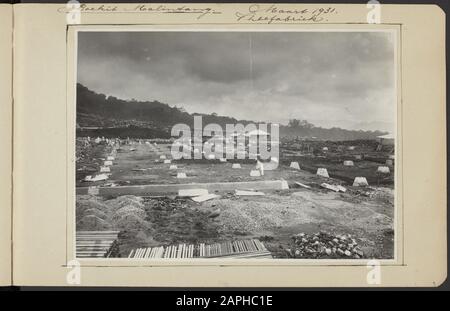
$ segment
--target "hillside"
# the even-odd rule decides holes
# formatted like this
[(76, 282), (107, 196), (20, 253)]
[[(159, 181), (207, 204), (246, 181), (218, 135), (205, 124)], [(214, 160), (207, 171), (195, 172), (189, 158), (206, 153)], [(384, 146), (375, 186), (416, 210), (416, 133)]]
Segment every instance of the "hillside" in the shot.
[[(205, 114), (192, 114), (185, 112), (182, 108), (172, 107), (167, 104), (156, 101), (148, 101), (144, 102), (133, 100), (125, 100), (97, 93), (80, 84), (77, 84), (77, 132), (79, 136), (131, 137), (152, 138), (158, 137), (163, 138), (170, 137), (170, 131), (173, 125), (183, 123), (193, 127), (194, 115), (201, 115), (203, 119), (203, 125), (213, 123), (220, 124), (225, 130), (225, 125), (238, 123), (247, 124), (253, 121), (235, 119), (230, 117)], [(315, 126), (307, 122), (293, 119), (288, 126), (280, 126), (280, 136), (285, 137), (294, 137), (313, 138), (327, 140), (342, 140), (373, 139), (377, 136), (385, 134), (385, 132), (375, 131), (354, 131), (337, 128), (327, 129)]]

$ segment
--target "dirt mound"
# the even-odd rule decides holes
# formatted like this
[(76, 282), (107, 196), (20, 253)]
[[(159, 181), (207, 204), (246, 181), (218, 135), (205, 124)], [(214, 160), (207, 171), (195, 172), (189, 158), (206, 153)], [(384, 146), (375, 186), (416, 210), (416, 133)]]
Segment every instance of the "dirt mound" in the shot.
[(91, 208), (84, 210), (84, 216), (95, 216), (104, 220), (107, 220), (108, 217), (107, 214), (100, 210), (96, 208)]
[(145, 219), (146, 215), (146, 214), (145, 210), (137, 207), (131, 206), (125, 206), (116, 211), (112, 217), (112, 221), (115, 223), (119, 221), (121, 219), (129, 215), (134, 215), (139, 218), (143, 220)]
[(144, 206), (144, 200), (140, 197), (133, 196), (129, 195), (130, 196), (122, 196), (115, 199), (104, 202), (115, 212), (111, 216), (111, 222), (114, 227), (121, 230), (137, 230), (146, 229), (150, 228), (150, 224), (145, 220), (147, 215)]
[(100, 230), (109, 229), (132, 230), (149, 229), (149, 224), (145, 221), (146, 215), (144, 207), (144, 201), (142, 198), (130, 195), (122, 196), (112, 200), (104, 201), (100, 198), (95, 196), (78, 196), (76, 204), (76, 215), (78, 220), (77, 225), (77, 230)]
[(82, 217), (76, 224), (76, 226), (77, 230), (94, 231), (99, 231), (104, 230), (111, 229), (111, 227), (109, 223), (103, 219), (100, 218), (94, 215), (89, 215)]
[(150, 229), (150, 224), (142, 218), (135, 214), (131, 213), (127, 214), (125, 214), (114, 222), (114, 228), (116, 228), (122, 230), (133, 230)]
[(124, 207), (132, 206), (133, 207), (141, 209), (144, 209), (144, 200), (140, 197), (135, 196), (131, 195), (127, 195), (125, 196), (121, 196), (115, 199), (109, 200), (104, 202), (106, 205), (114, 211), (116, 211)]
[(86, 195), (84, 196), (77, 196), (76, 205), (76, 213), (77, 219), (81, 219), (83, 216), (87, 215), (86, 211), (89, 210), (95, 210), (100, 212), (107, 213), (108, 209), (109, 209), (107, 205), (97, 197), (95, 196)]
[(76, 224), (76, 230), (85, 230), (90, 231), (111, 229), (111, 226), (108, 220), (108, 206), (103, 203), (98, 197), (92, 196), (78, 196), (76, 204), (76, 219), (78, 220)]

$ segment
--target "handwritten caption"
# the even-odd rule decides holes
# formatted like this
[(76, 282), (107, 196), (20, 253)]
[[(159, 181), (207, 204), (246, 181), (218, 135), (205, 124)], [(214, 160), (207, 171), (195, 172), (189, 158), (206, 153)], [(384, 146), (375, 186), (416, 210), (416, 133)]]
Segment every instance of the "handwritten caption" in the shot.
[[(296, 8), (282, 7), (273, 4), (269, 5), (253, 4), (244, 9), (240, 9), (234, 12), (234, 17), (236, 22), (247, 23), (264, 23), (268, 24), (281, 23), (288, 23), (311, 22), (315, 23), (328, 21), (330, 16), (337, 14), (336, 8), (332, 7), (302, 8)], [(78, 9), (80, 14), (87, 13), (97, 14), (106, 13), (126, 13), (171, 14), (182, 14), (188, 16), (192, 16), (197, 20), (203, 19), (207, 16), (212, 16), (224, 13), (220, 9), (207, 6), (169, 5), (163, 5), (141, 4), (130, 6), (124, 6), (105, 4), (80, 4)], [(68, 14), (67, 8), (61, 8), (57, 11)]]
[[(196, 19), (200, 19), (208, 15), (222, 14), (221, 12), (214, 9), (210, 7), (192, 7), (184, 5), (180, 6), (153, 5), (141, 4), (134, 6), (129, 7), (123, 6), (103, 4), (99, 5), (85, 4), (80, 4), (79, 8), (80, 14), (87, 13), (95, 13), (99, 14), (104, 13), (144, 13), (167, 14), (181, 14), (194, 15)], [(60, 8), (58, 11), (62, 13), (67, 13), (67, 8)]]

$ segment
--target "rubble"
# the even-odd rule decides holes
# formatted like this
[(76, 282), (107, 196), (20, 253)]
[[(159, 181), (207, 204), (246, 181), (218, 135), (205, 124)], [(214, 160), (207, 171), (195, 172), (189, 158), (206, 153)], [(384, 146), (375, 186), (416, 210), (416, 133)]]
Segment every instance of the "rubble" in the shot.
[(292, 237), (292, 244), (289, 249), (285, 249), (288, 257), (293, 258), (322, 259), (357, 259), (364, 258), (364, 254), (358, 245), (358, 242), (350, 235), (334, 235), (323, 232), (317, 232), (319, 233), (311, 234), (301, 233), (297, 234)]

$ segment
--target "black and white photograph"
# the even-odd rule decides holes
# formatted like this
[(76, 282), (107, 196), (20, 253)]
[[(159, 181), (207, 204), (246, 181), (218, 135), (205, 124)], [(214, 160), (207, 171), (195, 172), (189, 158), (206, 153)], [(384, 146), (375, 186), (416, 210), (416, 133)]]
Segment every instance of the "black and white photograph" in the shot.
[(76, 39), (76, 167), (75, 240), (76, 258), (120, 258), (128, 260), (198, 259), (325, 260), (395, 260), (398, 240), (396, 189), (396, 148), (398, 87), (397, 78), (397, 32), (385, 30), (256, 30), (112, 30), (77, 30)]

